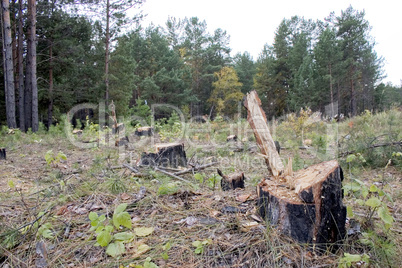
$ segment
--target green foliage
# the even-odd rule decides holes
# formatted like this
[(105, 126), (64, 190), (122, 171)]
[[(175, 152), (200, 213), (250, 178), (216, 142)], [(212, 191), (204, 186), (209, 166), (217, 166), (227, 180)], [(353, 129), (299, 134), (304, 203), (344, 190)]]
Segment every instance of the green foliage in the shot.
[(56, 156), (53, 151), (54, 150), (48, 150), (45, 155), (45, 159), (47, 163), (48, 166), (57, 164), (58, 163), (62, 160), (66, 161), (67, 160), (67, 156), (62, 152), (60, 150)]
[(147, 105), (143, 99), (139, 98), (136, 101), (136, 105), (135, 105), (130, 109), (130, 113), (134, 118), (134, 120), (130, 123), (134, 126), (140, 127), (142, 126), (151, 125), (151, 108)]
[(207, 244), (208, 245), (212, 243), (212, 241), (211, 239), (207, 239), (202, 241), (197, 240), (192, 242), (192, 246), (195, 247), (195, 251), (194, 249), (195, 254), (202, 254), (204, 252), (204, 248)]
[(124, 203), (117, 206), (114, 211), (112, 220), (113, 226), (104, 214), (99, 216), (96, 212), (90, 212), (88, 216), (91, 222), (91, 226), (90, 231), (94, 231), (97, 237), (96, 236), (97, 243), (95, 244), (106, 248), (106, 253), (111, 256), (115, 257), (119, 256), (125, 252), (125, 248), (124, 244), (133, 240), (135, 236), (135, 234), (131, 232), (117, 232), (124, 227), (127, 229), (131, 229), (131, 216), (126, 212), (127, 204)]
[(171, 183), (162, 184), (158, 189), (158, 195), (169, 195), (173, 194), (177, 192), (179, 188), (178, 187), (175, 183), (169, 182)]
[(359, 239), (359, 242), (364, 245), (369, 247), (371, 250), (370, 255), (374, 258), (378, 260), (376, 265), (385, 265), (389, 267), (394, 267), (399, 265), (395, 261), (395, 257), (397, 253), (396, 246), (393, 241), (392, 237), (385, 237), (381, 235), (374, 231), (370, 231), (362, 233), (362, 238)]
[(364, 263), (368, 265), (370, 260), (370, 258), (368, 255), (364, 254), (360, 255), (358, 254), (354, 254), (344, 253), (344, 256), (340, 259), (338, 264), (338, 268), (348, 268), (353, 266), (351, 265), (357, 265), (355, 264), (360, 263), (359, 266), (360, 266)]
[(213, 82), (213, 86), (214, 90), (212, 92), (208, 102), (215, 107), (216, 111), (218, 114), (222, 113), (227, 116), (233, 117), (237, 110), (237, 103), (242, 100), (243, 94), (241, 91), (242, 83), (238, 82), (238, 77), (234, 68), (230, 67), (223, 67), (219, 72), (215, 72), (214, 75), (218, 81)]
[[(388, 202), (393, 202), (391, 196), (382, 189), (378, 187), (374, 184), (368, 187), (361, 181), (357, 179), (353, 179), (351, 182), (344, 184), (343, 188), (346, 194), (350, 193), (353, 194), (356, 199), (356, 203), (362, 207), (366, 212), (365, 223), (371, 226), (373, 223), (373, 216), (376, 212), (382, 222), (382, 226), (387, 230), (389, 230), (393, 223), (395, 221), (387, 207)], [(352, 213), (349, 208), (348, 214), (352, 217)]]

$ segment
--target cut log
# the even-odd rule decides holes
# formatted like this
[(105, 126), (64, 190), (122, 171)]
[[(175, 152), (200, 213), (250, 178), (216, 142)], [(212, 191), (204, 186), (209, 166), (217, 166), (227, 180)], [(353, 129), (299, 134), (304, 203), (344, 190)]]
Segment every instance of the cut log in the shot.
[(258, 203), (258, 210), (260, 215), (267, 220), (270, 224), (275, 226), (283, 233), (292, 237), (299, 242), (304, 243), (312, 243), (320, 245), (339, 242), (345, 237), (346, 208), (342, 202), (343, 194), (342, 185), (343, 175), (342, 170), (336, 160), (332, 160), (318, 164), (296, 172), (293, 177), (295, 190), (280, 181), (275, 181), (267, 179), (263, 180), (257, 187)]
[(4, 148), (0, 148), (0, 160), (6, 160), (6, 149)]
[(137, 136), (152, 136), (154, 132), (153, 128), (148, 126), (144, 126), (146, 127), (141, 127), (136, 129), (135, 134)]
[(245, 184), (244, 182), (245, 180), (244, 173), (240, 172), (235, 173), (227, 175), (224, 175), (221, 170), (217, 169), (218, 174), (222, 177), (221, 183), (221, 187), (223, 191), (234, 190), (232, 189), (241, 188), (245, 188)]
[(151, 166), (171, 167), (176, 168), (179, 166), (187, 167), (187, 163), (186, 154), (184, 148), (184, 144), (180, 143), (170, 143), (166, 144), (158, 144), (155, 146), (156, 150), (156, 153), (143, 153), (141, 157), (140, 165)]
[(284, 166), (282, 162), (276, 149), (275, 143), (271, 136), (268, 126), (266, 116), (264, 112), (261, 107), (261, 101), (257, 95), (256, 91), (252, 91), (245, 96), (244, 105), (248, 112), (247, 119), (250, 125), (254, 132), (255, 137), (262, 154), (268, 156), (265, 159), (269, 170), (273, 175), (275, 179), (284, 172)]

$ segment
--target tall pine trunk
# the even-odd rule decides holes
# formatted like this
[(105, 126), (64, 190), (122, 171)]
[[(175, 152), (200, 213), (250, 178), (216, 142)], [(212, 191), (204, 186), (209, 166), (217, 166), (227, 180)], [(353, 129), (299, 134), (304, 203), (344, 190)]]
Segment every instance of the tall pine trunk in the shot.
[(6, 110), (7, 124), (9, 128), (16, 128), (15, 105), (15, 98), (14, 77), (13, 56), (12, 45), (11, 30), (10, 13), (9, 4), (8, 0), (2, 0), (2, 10), (3, 48), (4, 70), (5, 92), (6, 106)]
[(22, 8), (23, 4), (22, 1), (24, 0), (19, 0), (18, 21), (18, 49), (17, 53), (18, 57), (18, 72), (19, 86), (18, 90), (19, 92), (19, 123), (21, 131), (26, 131), (25, 124), (25, 119), (24, 86), (24, 78), (23, 55), (24, 51), (23, 46), (23, 27)]
[(38, 90), (37, 86), (36, 65), (36, 0), (28, 0), (28, 3), (31, 7), (30, 21), (31, 27), (31, 33), (30, 37), (32, 38), (31, 45), (30, 50), (31, 48), (31, 65), (32, 71), (31, 69), (32, 101), (32, 131), (34, 132), (38, 131), (39, 126), (38, 109)]
[(25, 127), (27, 131), (30, 127), (32, 130), (32, 81), (31, 83), (32, 77), (32, 55), (31, 57), (32, 52), (31, 47), (32, 47), (31, 42), (32, 44), (31, 29), (31, 24), (30, 20), (31, 16), (31, 6), (28, 1), (28, 28), (26, 36), (27, 43), (26, 62), (25, 88), (24, 96), (25, 96), (24, 100), (25, 106)]
[(110, 0), (107, 0), (106, 13), (106, 33), (105, 44), (106, 48), (105, 55), (105, 101), (106, 109), (108, 109), (109, 101), (109, 62), (110, 54), (109, 50), (110, 44)]
[(50, 128), (51, 124), (52, 126), (53, 108), (53, 42), (54, 41), (50, 40), (49, 55), (49, 96), (48, 115), (48, 127)]
[(38, 93), (36, 71), (36, 0), (28, 0), (28, 22), (27, 47), (27, 59), (25, 89), (25, 104), (26, 126), (27, 128), (31, 127), (33, 132), (37, 131), (39, 126), (38, 109)]

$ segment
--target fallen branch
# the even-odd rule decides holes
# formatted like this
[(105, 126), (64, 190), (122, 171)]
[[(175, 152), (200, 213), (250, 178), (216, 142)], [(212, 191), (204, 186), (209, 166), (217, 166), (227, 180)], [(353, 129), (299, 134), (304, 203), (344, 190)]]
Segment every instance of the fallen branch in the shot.
[(219, 163), (217, 162), (211, 162), (213, 163), (204, 164), (206, 165), (197, 166), (190, 168), (189, 168), (185, 170), (174, 173), (174, 175), (180, 175), (188, 173), (195, 171), (201, 170), (214, 165)]
[(180, 177), (174, 174), (161, 169), (157, 167), (155, 167), (154, 170), (157, 171), (158, 171), (164, 174), (177, 179), (187, 183), (191, 184), (191, 182)]
[[(376, 148), (390, 146), (402, 146), (402, 141), (397, 141), (399, 142), (393, 142), (377, 144), (372, 145), (365, 148), (363, 150)], [(349, 154), (353, 154), (359, 151), (360, 150), (354, 150), (350, 151), (344, 152), (339, 155), (339, 157), (343, 157), (349, 155)]]
[(139, 173), (139, 170), (133, 167), (128, 165), (129, 164), (124, 164), (121, 166), (125, 167), (131, 171), (135, 173)]

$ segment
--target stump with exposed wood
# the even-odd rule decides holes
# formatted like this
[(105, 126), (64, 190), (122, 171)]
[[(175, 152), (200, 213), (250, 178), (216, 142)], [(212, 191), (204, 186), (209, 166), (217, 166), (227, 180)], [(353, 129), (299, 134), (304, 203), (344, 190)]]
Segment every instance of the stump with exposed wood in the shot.
[(245, 97), (244, 104), (248, 112), (248, 120), (254, 132), (262, 156), (265, 160), (272, 175), (268, 178), (262, 180), (257, 187), (258, 203), (258, 210), (260, 214), (270, 224), (274, 226), (283, 233), (302, 243), (325, 244), (330, 244), (341, 241), (345, 235), (346, 209), (342, 201), (343, 195), (342, 184), (343, 176), (341, 168), (336, 160), (324, 162), (296, 172), (292, 171), (292, 159), (289, 157), (288, 166), (285, 168), (276, 149), (275, 143), (270, 134), (265, 114), (261, 107), (261, 102), (256, 92), (252, 91)]
[(154, 132), (153, 128), (148, 126), (144, 127), (140, 127), (136, 129), (135, 134), (137, 136), (152, 136)]
[(6, 160), (6, 149), (4, 148), (0, 148), (0, 160)]
[(157, 144), (155, 147), (157, 153), (143, 153), (140, 161), (140, 165), (151, 166), (171, 167), (176, 168), (179, 166), (183, 166), (183, 167), (187, 166), (187, 161), (186, 154), (184, 148), (184, 144), (180, 143), (168, 143), (166, 144)]
[(231, 174), (228, 175), (224, 175), (220, 169), (217, 169), (217, 173), (222, 177), (221, 183), (221, 187), (223, 191), (234, 190), (232, 189), (241, 188), (245, 188), (245, 178), (244, 173), (240, 172), (238, 172)]

